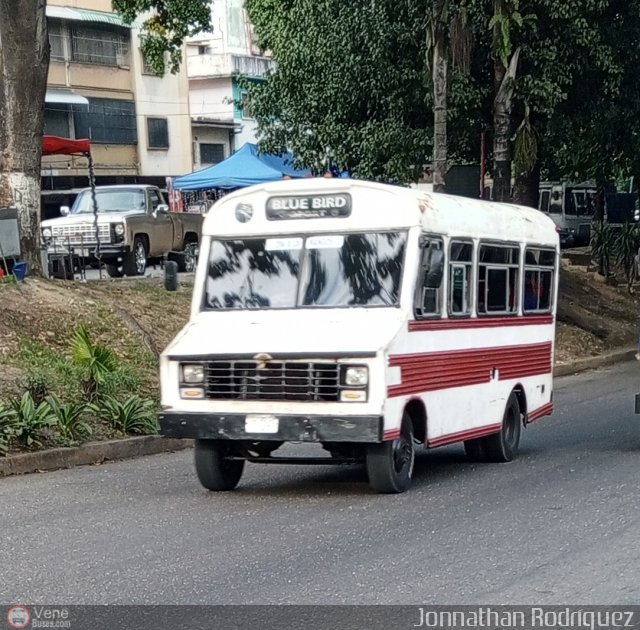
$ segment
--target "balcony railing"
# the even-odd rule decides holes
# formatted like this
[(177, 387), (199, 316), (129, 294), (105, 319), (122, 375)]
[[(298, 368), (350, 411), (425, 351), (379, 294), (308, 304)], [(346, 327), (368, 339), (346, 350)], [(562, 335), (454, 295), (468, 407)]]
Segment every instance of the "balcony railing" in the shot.
[(187, 57), (187, 69), (189, 78), (200, 78), (229, 77), (235, 75), (242, 75), (259, 78), (264, 77), (272, 67), (272, 61), (264, 57), (223, 53), (196, 55)]

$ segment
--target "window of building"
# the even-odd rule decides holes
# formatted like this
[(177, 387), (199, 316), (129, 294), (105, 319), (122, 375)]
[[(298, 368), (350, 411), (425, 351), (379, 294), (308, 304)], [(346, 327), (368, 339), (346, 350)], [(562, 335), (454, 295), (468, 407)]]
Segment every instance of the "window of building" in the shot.
[(148, 117), (147, 120), (148, 144), (148, 148), (153, 149), (169, 149), (169, 141), (168, 120), (165, 118), (154, 118)]
[(556, 257), (555, 251), (535, 248), (527, 248), (525, 258), (523, 300), (523, 310), (525, 314), (533, 314), (552, 312), (555, 265)]
[(224, 159), (224, 144), (204, 143), (199, 143), (200, 151), (200, 164), (216, 164), (222, 162)]
[(141, 50), (140, 52), (142, 63), (142, 74), (147, 75), (156, 76), (156, 75), (152, 67), (147, 58)]
[(71, 42), (72, 60), (76, 62), (113, 66), (129, 66), (129, 32), (125, 29), (80, 25), (71, 26)]
[(472, 312), (472, 298), (471, 294), (473, 259), (473, 244), (469, 242), (452, 241), (450, 246), (449, 269), (449, 314), (453, 316), (469, 316)]
[(65, 43), (66, 33), (62, 22), (55, 20), (48, 20), (48, 26), (50, 49), (50, 57), (52, 61), (65, 61), (67, 57), (65, 51)]
[(207, 46), (201, 45), (199, 46), (198, 47), (198, 55), (205, 55), (207, 52)]
[(251, 110), (249, 96), (246, 91), (241, 91), (240, 106), (241, 114), (243, 119), (253, 119), (253, 116)]
[(437, 267), (442, 264), (443, 244), (442, 239), (435, 237), (426, 237), (422, 243), (421, 270), (419, 278), (415, 301), (415, 310), (416, 318), (420, 319), (440, 316), (442, 309), (442, 287), (440, 282), (437, 286), (432, 286), (431, 277), (434, 272), (437, 272)]
[(112, 144), (137, 144), (137, 132), (135, 103), (131, 101), (112, 99), (95, 99), (91, 98), (88, 109), (84, 106), (74, 106), (73, 110), (76, 138), (89, 138), (93, 143)]
[(46, 105), (44, 112), (44, 134), (66, 138), (71, 137), (71, 113), (69, 107), (63, 104), (52, 103)]
[(479, 315), (494, 314), (515, 314), (518, 310), (518, 291), (519, 251), (518, 247), (491, 245), (481, 245), (479, 249), (478, 268), (478, 290), (477, 307)]

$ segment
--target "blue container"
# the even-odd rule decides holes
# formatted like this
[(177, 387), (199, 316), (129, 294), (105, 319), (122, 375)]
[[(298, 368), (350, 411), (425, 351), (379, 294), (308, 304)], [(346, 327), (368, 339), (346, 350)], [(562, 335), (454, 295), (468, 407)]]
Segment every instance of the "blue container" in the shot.
[(27, 274), (28, 266), (26, 262), (16, 262), (13, 267), (13, 274), (17, 281), (23, 282)]

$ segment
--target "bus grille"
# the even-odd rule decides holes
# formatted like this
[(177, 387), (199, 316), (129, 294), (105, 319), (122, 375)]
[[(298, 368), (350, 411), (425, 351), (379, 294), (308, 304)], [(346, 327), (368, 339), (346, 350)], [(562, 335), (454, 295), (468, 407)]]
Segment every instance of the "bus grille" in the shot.
[(335, 363), (287, 362), (270, 361), (263, 364), (253, 361), (211, 361), (206, 364), (206, 395), (207, 399), (226, 400), (304, 401), (339, 401), (339, 366)]

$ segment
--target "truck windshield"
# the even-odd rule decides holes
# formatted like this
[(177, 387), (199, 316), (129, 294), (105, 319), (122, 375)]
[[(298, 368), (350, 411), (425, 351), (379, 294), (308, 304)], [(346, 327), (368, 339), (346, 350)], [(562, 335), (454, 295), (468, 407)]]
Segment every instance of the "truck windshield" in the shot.
[[(146, 207), (145, 192), (142, 190), (128, 190), (124, 189), (116, 190), (98, 190), (96, 192), (96, 197), (99, 213), (127, 212), (135, 210), (144, 212)], [(83, 191), (77, 198), (72, 211), (73, 214), (78, 214), (93, 213), (93, 203), (90, 191)]]
[(405, 231), (397, 232), (322, 235), (299, 237), (258, 238), (238, 240), (213, 240), (210, 249), (204, 306), (205, 310), (228, 309), (276, 309), (304, 307), (398, 306), (407, 235)]

